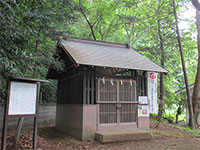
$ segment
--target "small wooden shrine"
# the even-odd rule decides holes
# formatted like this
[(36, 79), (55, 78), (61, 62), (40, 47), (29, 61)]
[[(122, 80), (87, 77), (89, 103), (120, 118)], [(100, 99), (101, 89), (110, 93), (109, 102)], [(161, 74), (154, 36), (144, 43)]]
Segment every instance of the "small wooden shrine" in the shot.
[(65, 71), (59, 71), (54, 67), (50, 67), (47, 76), (48, 79), (58, 79), (57, 103), (56, 125), (58, 129), (82, 140), (94, 139), (96, 131), (133, 129), (137, 129), (144, 130), (149, 129), (149, 116), (138, 116), (138, 96), (147, 96), (147, 72), (159, 72), (166, 73), (168, 72), (151, 61), (127, 46), (127, 45), (82, 39), (70, 38), (69, 39), (62, 41), (57, 44), (57, 52), (56, 52), (65, 63)]

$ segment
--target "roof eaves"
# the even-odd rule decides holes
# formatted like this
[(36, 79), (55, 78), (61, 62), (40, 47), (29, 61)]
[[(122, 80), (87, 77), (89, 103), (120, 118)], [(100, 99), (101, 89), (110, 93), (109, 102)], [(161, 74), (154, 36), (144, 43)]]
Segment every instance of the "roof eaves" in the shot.
[(63, 42), (59, 42), (58, 44), (64, 51), (70, 59), (76, 68), (77, 67), (79, 66), (79, 65), (69, 53), (65, 46), (61, 43)]
[[(167, 75), (169, 73), (167, 71), (163, 71), (153, 70), (144, 69), (138, 68), (131, 68), (125, 67), (121, 68), (123, 67), (113, 66), (112, 67), (110, 66), (103, 65), (105, 66), (101, 65), (98, 65), (94, 64), (92, 65), (98, 67), (112, 68), (117, 68), (124, 69), (137, 70), (145, 71), (150, 72), (156, 72), (163, 73)], [(80, 65), (91, 66), (90, 64), (80, 63)]]

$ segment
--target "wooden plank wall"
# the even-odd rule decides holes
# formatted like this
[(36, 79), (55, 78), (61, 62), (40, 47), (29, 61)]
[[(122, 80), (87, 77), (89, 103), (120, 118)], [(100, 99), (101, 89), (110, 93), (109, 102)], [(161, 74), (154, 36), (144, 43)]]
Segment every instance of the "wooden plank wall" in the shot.
[(96, 81), (96, 77), (95, 72), (93, 68), (87, 68), (81, 67), (76, 71), (75, 69), (74, 73), (71, 73), (65, 74), (66, 76), (63, 75), (61, 79), (58, 80), (58, 98), (57, 103), (60, 104), (95, 104), (96, 102), (96, 86), (97, 82)]
[(80, 74), (80, 75), (75, 76), (66, 78), (64, 79), (59, 79), (58, 82), (58, 92), (57, 97), (58, 95), (57, 102), (59, 104), (83, 104), (83, 82), (82, 84), (83, 79), (83, 75)]
[[(79, 70), (75, 70), (74, 73), (71, 70), (69, 74), (65, 74), (69, 77), (64, 76), (58, 80), (58, 90), (57, 94), (58, 98), (57, 103), (60, 104), (96, 104), (98, 89), (98, 84), (97, 77), (101, 77), (102, 76), (96, 75), (95, 69), (91, 67), (81, 67), (83, 68), (79, 68)], [(132, 71), (130, 76), (113, 76), (113, 78), (131, 79), (136, 80), (137, 86), (137, 97), (140, 96), (146, 96), (147, 93), (146, 72), (143, 72), (139, 74), (138, 75), (137, 71)]]
[(83, 104), (95, 104), (96, 102), (96, 79), (95, 72), (84, 72), (83, 75)]
[(135, 77), (137, 78), (136, 83), (137, 81), (137, 96), (146, 96), (147, 92), (147, 81), (146, 72), (145, 72), (140, 76)]

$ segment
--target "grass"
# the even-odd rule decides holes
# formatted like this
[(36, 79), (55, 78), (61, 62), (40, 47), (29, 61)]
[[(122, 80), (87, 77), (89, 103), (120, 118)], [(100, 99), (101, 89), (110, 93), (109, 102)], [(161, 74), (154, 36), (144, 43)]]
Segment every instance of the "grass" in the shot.
[[(192, 129), (188, 126), (183, 126), (176, 124), (168, 123), (168, 121), (164, 119), (162, 119), (162, 123), (166, 124), (171, 125), (180, 129), (183, 131), (185, 131), (185, 132), (198, 135), (199, 139), (200, 137), (200, 129), (198, 130)], [(158, 132), (156, 133), (159, 134), (163, 136), (167, 136), (168, 137), (173, 136), (173, 133), (167, 132), (169, 131), (165, 132), (158, 130), (156, 130), (154, 131), (152, 128), (152, 132)], [(156, 121), (157, 124), (156, 116), (157, 118), (157, 114), (152, 114), (151, 113), (150, 120), (155, 121)], [(181, 119), (185, 121), (185, 118), (181, 118)]]
[[(173, 137), (180, 138), (184, 137), (184, 136), (183, 132), (180, 132), (180, 130), (188, 133), (195, 134), (196, 137), (199, 138), (200, 138), (200, 130), (191, 129), (189, 126), (183, 126), (171, 123), (168, 123), (166, 120), (162, 120), (162, 123), (158, 126), (162, 126), (160, 127), (162, 128), (152, 129), (151, 130), (152, 133), (167, 137)], [(168, 128), (170, 129), (165, 129), (165, 125), (166, 125), (177, 128), (177, 129), (181, 129), (179, 130), (172, 130), (173, 128), (172, 129)], [(149, 119), (155, 121), (156, 125), (158, 123), (156, 119), (155, 120), (155, 116), (153, 117), (150, 118), (152, 119)]]
[(198, 130), (192, 129), (188, 126), (183, 127), (185, 126), (175, 125), (177, 127), (182, 130), (192, 134), (196, 134), (200, 136), (200, 131)]
[(151, 129), (150, 131), (155, 134), (156, 134), (167, 137), (174, 137), (179, 138), (183, 137), (183, 134), (180, 132), (176, 133), (178, 132), (168, 131), (164, 131), (155, 129)]

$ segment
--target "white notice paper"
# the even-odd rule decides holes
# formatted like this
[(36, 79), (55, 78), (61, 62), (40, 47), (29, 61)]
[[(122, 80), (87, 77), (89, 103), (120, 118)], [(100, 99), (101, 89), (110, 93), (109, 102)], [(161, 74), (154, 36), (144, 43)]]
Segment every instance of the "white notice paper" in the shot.
[(31, 83), (13, 82), (12, 80), (11, 84), (10, 95), (10, 101), (8, 111), (8, 115), (14, 115), (31, 114), (35, 114), (36, 112), (36, 108), (37, 90), (37, 84)]
[(147, 73), (148, 77), (148, 101), (150, 108), (150, 113), (157, 113), (157, 73), (153, 72), (149, 72)]
[(146, 96), (139, 96), (138, 99), (140, 104), (148, 104), (148, 97)]

